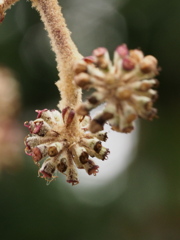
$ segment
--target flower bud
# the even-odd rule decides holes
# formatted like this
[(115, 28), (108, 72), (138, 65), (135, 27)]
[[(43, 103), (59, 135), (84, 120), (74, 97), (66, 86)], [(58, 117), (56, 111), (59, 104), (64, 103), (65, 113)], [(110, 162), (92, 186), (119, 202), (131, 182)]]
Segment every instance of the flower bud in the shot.
[(115, 51), (121, 58), (123, 58), (129, 54), (129, 51), (126, 44), (121, 44), (123, 45), (118, 46)]
[(109, 54), (106, 48), (101, 47), (99, 48), (98, 48), (93, 51), (93, 55), (97, 58), (96, 63), (98, 66), (99, 67), (103, 69), (107, 69), (110, 64), (111, 64), (109, 56)]
[(67, 169), (67, 159), (65, 158), (61, 158), (57, 166), (58, 171), (61, 171), (59, 172), (64, 173)]
[(86, 171), (89, 175), (92, 175), (92, 173), (95, 177), (96, 175), (99, 171), (98, 170), (99, 166), (97, 165), (95, 165), (95, 164), (92, 160), (88, 160), (88, 162), (84, 164), (84, 167)]
[[(42, 110), (36, 110), (37, 114), (38, 112), (37, 119), (43, 119), (48, 125), (53, 126), (56, 122), (55, 117), (54, 119), (53, 111), (50, 111), (46, 109)], [(55, 109), (54, 111), (56, 111)]]
[(72, 109), (69, 108), (71, 107), (67, 107), (63, 109), (62, 112), (63, 121), (65, 124), (67, 128), (70, 124), (71, 124), (73, 120), (75, 115), (75, 111)]
[(124, 70), (129, 71), (133, 70), (135, 67), (135, 61), (133, 60), (134, 59), (128, 56), (124, 57), (126, 58), (123, 58), (122, 62), (122, 66)]
[(79, 105), (76, 109), (76, 111), (75, 109), (76, 113), (83, 116), (88, 115), (89, 111), (87, 107), (87, 104), (81, 104), (83, 105)]
[(144, 57), (144, 55), (142, 51), (137, 49), (133, 49), (135, 50), (130, 50), (129, 56), (137, 63), (139, 63)]
[(47, 180), (51, 180), (56, 169), (56, 165), (57, 166), (55, 162), (50, 158), (48, 158), (42, 165), (40, 169), (39, 168), (39, 173), (43, 175), (41, 177), (46, 179)]
[(39, 161), (47, 155), (47, 145), (45, 144), (40, 144), (42, 145), (38, 145), (38, 146), (33, 148), (32, 151), (32, 157), (35, 162), (38, 162)]
[(100, 131), (102, 132), (98, 132), (93, 135), (100, 140), (105, 142), (108, 138), (107, 134), (108, 133), (104, 132)]
[(81, 164), (85, 164), (88, 160), (89, 157), (88, 153), (87, 153), (85, 148), (83, 147), (81, 147), (77, 145), (76, 147), (75, 145), (75, 153), (77, 157)]
[(104, 127), (105, 122), (113, 117), (113, 113), (109, 112), (105, 110), (103, 113), (97, 116), (95, 116), (97, 117), (93, 119), (90, 124), (89, 129), (92, 133), (96, 133), (96, 132), (104, 130), (103, 129), (103, 125)]
[(83, 72), (79, 74), (74, 77), (74, 80), (77, 85), (82, 88), (86, 88), (89, 87), (90, 83), (91, 83), (90, 80), (89, 75), (86, 73)]
[(124, 100), (130, 98), (130, 97), (132, 94), (132, 89), (126, 87), (122, 88), (124, 87), (119, 87), (116, 92), (116, 96), (121, 100)]
[(31, 149), (40, 144), (40, 137), (38, 136), (33, 136), (29, 135), (25, 138), (24, 142), (27, 148)]
[(77, 172), (74, 166), (75, 165), (71, 165), (70, 167), (69, 165), (66, 171), (66, 180), (67, 182), (72, 184), (73, 185), (77, 185), (79, 183), (78, 176)]
[(82, 72), (86, 72), (87, 68), (87, 65), (85, 61), (83, 60), (79, 60), (81, 61), (78, 61), (74, 64), (73, 69), (75, 74), (78, 74)]
[[(49, 115), (50, 111), (47, 110), (49, 109), (45, 109), (41, 110), (36, 110), (34, 111), (38, 113), (37, 118), (43, 118), (45, 121), (43, 114), (44, 116), (44, 113)], [(47, 118), (49, 117), (51, 116), (47, 116)]]
[(63, 149), (64, 145), (62, 142), (56, 142), (52, 143), (50, 146), (49, 144), (48, 151), (48, 155), (52, 157), (56, 156), (59, 152)]
[(149, 55), (145, 57), (141, 60), (140, 64), (140, 68), (142, 72), (146, 74), (151, 73), (151, 72), (156, 74), (157, 72), (157, 63), (158, 63), (156, 58), (150, 55)]
[(83, 59), (86, 63), (91, 64), (95, 63), (94, 64), (97, 62), (96, 61), (96, 57), (94, 56), (86, 56), (88, 57), (84, 57)]
[(52, 109), (51, 112), (54, 118), (54, 119), (57, 123), (61, 121), (61, 113), (55, 109)]

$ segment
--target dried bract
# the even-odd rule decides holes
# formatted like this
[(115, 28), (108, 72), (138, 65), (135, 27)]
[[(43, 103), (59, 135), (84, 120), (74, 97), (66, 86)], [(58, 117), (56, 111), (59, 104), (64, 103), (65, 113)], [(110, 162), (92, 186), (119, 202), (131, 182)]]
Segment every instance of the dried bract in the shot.
[(143, 52), (137, 49), (133, 50), (129, 50), (125, 44), (122, 44), (115, 50), (113, 64), (111, 61), (107, 49), (103, 48), (98, 48), (93, 51), (93, 55), (77, 62), (74, 66), (74, 73), (75, 75), (74, 80), (77, 85), (84, 89), (94, 88), (95, 90), (90, 97), (76, 108), (76, 112), (81, 115), (88, 115), (90, 111), (102, 103), (105, 103), (103, 111), (96, 116), (91, 122), (89, 129), (93, 133), (103, 130), (103, 126), (107, 122), (111, 125), (113, 130), (126, 133), (133, 131), (133, 121), (138, 117), (150, 120), (157, 116), (157, 110), (153, 106), (154, 101), (157, 99), (157, 91), (153, 90), (152, 88), (157, 86), (158, 82), (154, 77), (158, 74), (157, 61), (155, 57), (148, 55), (149, 56), (144, 56)]

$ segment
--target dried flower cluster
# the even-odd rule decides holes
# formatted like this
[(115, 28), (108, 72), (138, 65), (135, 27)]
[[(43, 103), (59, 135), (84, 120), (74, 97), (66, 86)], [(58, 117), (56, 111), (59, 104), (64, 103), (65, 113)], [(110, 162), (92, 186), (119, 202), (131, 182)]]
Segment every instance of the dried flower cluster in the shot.
[[(50, 182), (55, 178), (58, 171), (66, 175), (66, 180), (73, 185), (78, 184), (79, 180), (76, 168), (83, 169), (90, 175), (95, 175), (98, 171), (98, 166), (88, 157), (96, 157), (102, 160), (106, 159), (109, 152), (107, 148), (103, 147), (101, 141), (106, 141), (108, 135), (102, 131), (105, 123), (109, 123), (114, 131), (126, 133), (133, 131), (133, 123), (136, 118), (139, 117), (151, 120), (157, 115), (157, 110), (152, 106), (157, 97), (157, 92), (152, 88), (157, 86), (158, 82), (154, 77), (158, 74), (157, 61), (153, 56), (144, 56), (141, 50), (129, 50), (125, 44), (118, 47), (115, 52), (113, 62), (110, 60), (108, 50), (102, 47), (94, 50), (92, 56), (83, 59), (72, 39), (59, 5), (58, 0), (30, 0), (34, 8), (38, 11), (48, 33), (52, 48), (56, 55), (57, 67), (60, 79), (56, 84), (61, 94), (61, 100), (58, 106), (61, 112), (54, 110), (37, 110), (38, 114), (36, 120), (27, 122), (24, 125), (29, 128), (30, 133), (25, 139), (25, 152), (32, 157), (34, 161), (39, 167), (39, 176)], [(0, 22), (4, 20), (5, 11), (10, 8), (13, 4), (20, 0), (0, 0)], [(92, 119), (88, 116), (90, 111), (104, 102), (104, 110)], [(87, 101), (82, 103), (82, 89), (94, 89), (94, 91)]]
[[(25, 126), (30, 130), (30, 134), (25, 138), (25, 143), (26, 147), (25, 152), (32, 157), (35, 163), (40, 167), (39, 172), (40, 176), (50, 182), (56, 177), (56, 172), (60, 172), (66, 175), (66, 181), (75, 185), (79, 183), (76, 167), (80, 169), (84, 169), (90, 175), (95, 175), (98, 171), (98, 166), (88, 157), (96, 157), (102, 160), (105, 160), (109, 151), (109, 150), (102, 146), (101, 141), (106, 141), (107, 137), (106, 133), (102, 132), (96, 133), (98, 134), (93, 134), (87, 131), (87, 126), (89, 122), (89, 117), (85, 117), (82, 121), (80, 121), (81, 132), (78, 136), (72, 135), (71, 131), (68, 130), (73, 121), (75, 113), (73, 110), (67, 107), (68, 108), (63, 109), (62, 113), (56, 110), (37, 110), (38, 113), (36, 121), (25, 122)], [(43, 159), (45, 159), (41, 166), (40, 166), (39, 162)]]
[(94, 133), (102, 130), (105, 122), (108, 121), (112, 128), (114, 130), (127, 133), (133, 131), (133, 121), (138, 117), (139, 117), (151, 120), (156, 116), (157, 110), (153, 106), (154, 101), (157, 99), (157, 92), (151, 88), (157, 86), (158, 82), (154, 77), (158, 72), (156, 58), (150, 55), (146, 56), (143, 55), (142, 51), (136, 49), (134, 50), (129, 50), (125, 44), (124, 44), (116, 48), (114, 55), (113, 64), (111, 61), (107, 49), (101, 47), (94, 50), (93, 55), (77, 62), (74, 66), (75, 77), (75, 81), (78, 86), (84, 89), (94, 88), (95, 90), (91, 96), (87, 100), (87, 101), (79, 105), (76, 110), (78, 114), (85, 116), (90, 113), (88, 112), (102, 103), (106, 103), (102, 112), (95, 117), (91, 122), (90, 127), (90, 131)]

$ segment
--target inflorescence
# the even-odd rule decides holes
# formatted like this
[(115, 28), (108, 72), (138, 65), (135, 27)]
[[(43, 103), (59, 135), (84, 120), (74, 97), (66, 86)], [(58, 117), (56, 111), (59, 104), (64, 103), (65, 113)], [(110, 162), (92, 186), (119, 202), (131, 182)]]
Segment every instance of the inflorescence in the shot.
[[(31, 0), (33, 6), (39, 13), (50, 38), (52, 48), (56, 55), (57, 65), (60, 80), (56, 84), (61, 94), (61, 100), (58, 106), (61, 111), (44, 109), (35, 111), (38, 113), (36, 120), (25, 122), (25, 126), (29, 129), (30, 133), (25, 139), (25, 152), (32, 157), (35, 163), (39, 168), (38, 175), (47, 180), (48, 183), (57, 177), (58, 171), (66, 175), (66, 180), (73, 185), (79, 184), (79, 180), (76, 168), (83, 169), (90, 175), (96, 175), (99, 168), (90, 157), (95, 157), (103, 160), (107, 159), (109, 152), (107, 148), (103, 147), (101, 142), (107, 140), (107, 134), (102, 131), (105, 123), (110, 124), (112, 130), (124, 133), (129, 133), (134, 129), (133, 122), (139, 117), (150, 120), (157, 116), (157, 111), (153, 105), (158, 96), (157, 91), (152, 89), (158, 85), (158, 81), (154, 78), (158, 73), (158, 63), (156, 58), (150, 55), (144, 56), (143, 52), (137, 49), (129, 50), (126, 44), (119, 45), (115, 51), (113, 61), (110, 60), (109, 54), (106, 48), (101, 47), (94, 50), (92, 56), (83, 58), (72, 40), (64, 18), (61, 12), (61, 8), (57, 0)], [(4, 18), (6, 10), (20, 0), (0, 0), (0, 23)], [(80, 88), (85, 89), (93, 89), (93, 93), (85, 102), (81, 102), (82, 96), (82, 92)], [(95, 108), (100, 104), (104, 104), (101, 112), (92, 119), (89, 116), (91, 110)]]
[[(109, 123), (114, 131), (126, 133), (133, 131), (133, 122), (138, 117), (144, 118), (150, 120), (157, 116), (157, 110), (152, 106), (157, 97), (157, 91), (151, 88), (158, 86), (158, 81), (154, 78), (158, 73), (157, 62), (156, 58), (149, 55), (145, 57), (139, 49), (129, 50), (125, 44), (116, 48), (113, 63), (111, 62), (107, 49), (103, 48), (94, 49), (92, 56), (83, 59), (76, 62), (73, 68), (74, 74), (74, 80), (77, 85), (84, 89), (94, 88), (94, 92), (86, 101), (77, 106), (75, 110), (67, 107), (60, 112), (56, 110), (37, 110), (38, 114), (36, 120), (25, 123), (25, 126), (30, 130), (30, 134), (25, 138), (25, 143), (26, 147), (25, 152), (32, 157), (34, 161), (39, 167), (39, 176), (50, 182), (57, 177), (56, 172), (60, 172), (66, 175), (66, 180), (73, 185), (79, 184), (78, 174), (76, 168), (83, 169), (90, 175), (96, 175), (99, 167), (89, 157), (96, 157), (102, 160), (106, 159), (109, 152), (108, 148), (103, 147), (101, 141), (106, 141), (107, 137), (106, 133), (102, 131), (105, 123)], [(90, 111), (105, 102), (104, 108), (92, 121), (89, 115)], [(75, 115), (79, 117), (79, 125), (80, 131), (76, 134), (72, 133), (71, 125), (74, 119)], [(45, 159), (41, 166), (40, 164), (41, 159)]]
[(94, 91), (88, 99), (77, 107), (76, 112), (83, 116), (88, 115), (90, 111), (105, 102), (104, 110), (96, 116), (91, 122), (89, 130), (94, 133), (103, 130), (103, 126), (107, 121), (111, 125), (113, 130), (126, 133), (133, 131), (133, 121), (138, 117), (150, 120), (157, 116), (157, 110), (153, 106), (154, 101), (157, 99), (157, 91), (151, 88), (158, 86), (158, 81), (154, 78), (158, 73), (156, 58), (150, 55), (144, 56), (143, 52), (137, 49), (133, 50), (129, 50), (125, 44), (121, 44), (116, 50), (114, 54), (113, 64), (110, 59), (109, 54), (106, 48), (98, 48), (94, 50), (92, 56), (84, 58), (85, 59), (79, 61), (74, 65), (75, 81), (78, 86), (84, 89), (94, 88)]
[[(80, 120), (81, 131), (79, 136), (75, 136), (68, 130), (73, 121), (75, 113), (73, 110), (68, 107), (63, 109), (62, 113), (56, 110), (49, 110), (45, 109), (36, 111), (38, 114), (36, 120), (27, 122), (25, 122), (25, 126), (29, 129), (30, 133), (25, 139), (25, 143), (26, 147), (25, 150), (26, 154), (32, 156), (33, 160), (39, 167), (39, 176), (40, 176), (50, 182), (57, 177), (55, 172), (60, 172), (66, 175), (66, 180), (73, 185), (79, 184), (78, 174), (76, 168), (83, 169), (90, 175), (95, 175), (98, 171), (99, 166), (95, 164), (93, 160), (88, 157), (96, 157), (102, 160), (106, 160), (109, 150), (101, 145), (101, 141), (107, 141), (107, 134), (104, 132), (98, 132), (97, 134), (93, 134), (88, 131), (89, 117), (86, 117)], [(40, 164), (40, 160), (45, 159), (41, 166)]]

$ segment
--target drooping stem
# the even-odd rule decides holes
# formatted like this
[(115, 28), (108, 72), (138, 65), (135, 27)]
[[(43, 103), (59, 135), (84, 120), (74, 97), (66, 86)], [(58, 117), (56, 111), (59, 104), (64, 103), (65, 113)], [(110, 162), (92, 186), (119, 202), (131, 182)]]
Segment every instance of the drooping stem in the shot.
[(62, 98), (61, 102), (59, 106), (61, 110), (66, 107), (74, 108), (81, 100), (81, 93), (80, 89), (75, 86), (73, 82), (73, 75), (72, 66), (76, 60), (82, 58), (70, 36), (70, 32), (67, 27), (65, 20), (61, 12), (61, 8), (58, 3), (58, 0), (31, 0), (33, 5), (39, 12), (42, 20), (49, 35), (51, 42), (52, 48), (56, 55), (57, 67), (59, 74), (60, 80), (56, 83), (58, 88), (61, 93), (61, 98)]
[(0, 22), (2, 22), (4, 18), (5, 14), (5, 11), (11, 7), (12, 5), (18, 1), (20, 0), (0, 0)]

